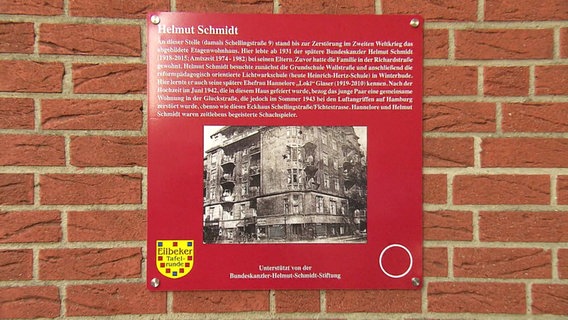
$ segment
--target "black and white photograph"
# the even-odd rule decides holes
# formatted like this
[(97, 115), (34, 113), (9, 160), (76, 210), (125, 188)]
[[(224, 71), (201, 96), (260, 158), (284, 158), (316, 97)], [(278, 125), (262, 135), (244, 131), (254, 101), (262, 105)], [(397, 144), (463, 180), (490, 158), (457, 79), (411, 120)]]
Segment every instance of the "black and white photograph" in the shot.
[(203, 240), (205, 244), (330, 243), (367, 243), (367, 127), (361, 126), (204, 126), (203, 195)]

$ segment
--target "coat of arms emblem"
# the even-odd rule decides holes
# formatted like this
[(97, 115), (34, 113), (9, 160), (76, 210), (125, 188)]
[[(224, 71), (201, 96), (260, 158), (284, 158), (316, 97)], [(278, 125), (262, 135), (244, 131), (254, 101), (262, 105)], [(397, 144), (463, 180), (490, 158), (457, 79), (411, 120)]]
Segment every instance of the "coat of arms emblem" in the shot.
[(194, 240), (157, 240), (156, 245), (156, 265), (159, 272), (166, 277), (173, 279), (178, 279), (188, 274), (192, 269), (194, 261)]

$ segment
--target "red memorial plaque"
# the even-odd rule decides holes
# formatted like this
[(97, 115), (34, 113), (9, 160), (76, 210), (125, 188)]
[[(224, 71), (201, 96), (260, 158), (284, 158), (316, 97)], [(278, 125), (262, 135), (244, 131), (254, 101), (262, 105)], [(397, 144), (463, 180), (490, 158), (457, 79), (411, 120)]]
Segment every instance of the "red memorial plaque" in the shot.
[(147, 273), (148, 289), (156, 290), (351, 289), (420, 288), (422, 276), (422, 171), (421, 167), (422, 43), (422, 19), (416, 16), (342, 15), (242, 15), (175, 13), (156, 13), (148, 15), (148, 224)]

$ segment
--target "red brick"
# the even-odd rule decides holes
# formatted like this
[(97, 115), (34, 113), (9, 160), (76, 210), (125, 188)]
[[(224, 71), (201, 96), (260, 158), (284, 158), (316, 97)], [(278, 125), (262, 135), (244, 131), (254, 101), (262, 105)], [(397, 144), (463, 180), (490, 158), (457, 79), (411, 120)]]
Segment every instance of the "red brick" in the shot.
[(559, 278), (563, 279), (567, 279), (568, 277), (568, 249), (559, 249), (558, 252), (558, 270)]
[(73, 64), (73, 80), (75, 93), (145, 93), (146, 87), (146, 66), (142, 64)]
[[(100, 211), (78, 212), (73, 211), (68, 213), (68, 241), (75, 241), (84, 242), (93, 241), (141, 241), (146, 239), (146, 211)], [(123, 227), (128, 225), (128, 229)]]
[(552, 274), (552, 258), (550, 250), (546, 250), (537, 248), (455, 248), (453, 262), (454, 276), (458, 277), (475, 278), (494, 278), (517, 279), (521, 278), (525, 279), (530, 278), (551, 278)]
[(320, 295), (319, 291), (301, 291), (296, 290), (292, 291), (276, 291), (275, 295), (276, 303), (276, 312), (281, 313), (313, 312), (314, 313), (320, 312)]
[(82, 136), (71, 138), (71, 164), (78, 167), (101, 166), (146, 166), (146, 161), (147, 157), (146, 152), (146, 137), (128, 137), (100, 136)]
[(219, 0), (194, 0), (192, 1), (178, 1), (176, 7), (178, 11), (200, 12), (221, 13), (273, 13), (274, 5), (273, 1), (269, 0), (233, 0), (229, 1)]
[(462, 205), (467, 204), (550, 204), (550, 178), (546, 175), (459, 175), (454, 178), (453, 185), (453, 203)]
[(331, 290), (326, 292), (327, 312), (375, 312), (400, 313), (421, 312), (421, 292), (418, 290), (378, 290)]
[(103, 25), (81, 24), (41, 24), (40, 29), (39, 48), (39, 52), (45, 54), (97, 55), (124, 56), (140, 56), (141, 52), (141, 38), (139, 26), (123, 25)]
[(479, 227), (479, 236), (481, 241), (496, 242), (568, 242), (568, 212), (554, 211), (556, 212), (506, 212), (480, 212)]
[(568, 139), (556, 138), (488, 138), (482, 140), (482, 148), (481, 159), (482, 167), (542, 167), (546, 168), (555, 167), (568, 167)]
[(141, 263), (142, 257), (140, 248), (122, 248), (96, 249), (44, 249), (40, 251), (39, 258), (39, 277), (43, 280), (85, 280), (102, 279), (135, 278), (140, 277), (141, 273)]
[(558, 204), (564, 205), (568, 205), (568, 176), (566, 175), (562, 175), (557, 177), (557, 200)]
[(15, 280), (31, 280), (33, 275), (33, 253), (31, 249), (24, 249), (20, 250), (0, 250), (0, 281)]
[[(141, 188), (142, 176), (139, 174), (46, 174), (40, 176), (40, 196), (42, 204), (130, 204), (141, 203)], [(73, 193), (68, 191), (73, 189)]]
[(0, 318), (5, 319), (24, 318), (28, 319), (33, 318), (57, 318), (60, 314), (60, 300), (58, 288), (54, 286), (30, 286), (28, 287), (6, 287), (0, 288)]
[(3, 152), (0, 155), (0, 165), (9, 166), (60, 166), (65, 165), (65, 142), (63, 136), (31, 135), (0, 135), (0, 145), (2, 145)]
[(469, 66), (428, 66), (424, 68), (424, 95), (429, 96), (444, 96), (448, 95), (455, 96), (477, 95), (477, 68)]
[(563, 58), (568, 58), (568, 27), (566, 28), (561, 28), (560, 31), (560, 57)]
[(70, 16), (100, 17), (121, 18), (144, 18), (148, 12), (170, 11), (170, 0), (148, 0), (136, 1), (108, 0), (103, 2), (99, 1), (85, 0), (74, 0), (69, 3)]
[(484, 94), (488, 96), (524, 96), (528, 95), (529, 85), (529, 67), (484, 67)]
[(504, 132), (564, 132), (568, 131), (568, 103), (533, 103), (531, 104), (502, 104), (503, 119), (502, 128)]
[(426, 211), (424, 214), (424, 240), (444, 240), (467, 241), (471, 241), (473, 238), (473, 222), (472, 213), (468, 211)]
[(34, 111), (35, 111), (33, 99), (27, 98), (0, 98), (0, 129), (34, 129)]
[(0, 205), (34, 204), (34, 179), (32, 174), (0, 174)]
[(173, 308), (174, 312), (203, 313), (238, 312), (269, 311), (269, 291), (188, 291), (186, 292), (175, 292), (173, 299)]
[(473, 0), (466, 0), (458, 2), (450, 0), (382, 0), (382, 10), (383, 14), (419, 14), (423, 16), (425, 20), (432, 21), (475, 21), (477, 18), (477, 1)]
[(426, 203), (438, 204), (442, 204), (446, 203), (447, 197), (447, 184), (446, 175), (442, 174), (428, 174), (423, 176), (423, 201)]
[(553, 31), (550, 29), (540, 29), (536, 30), (526, 29), (479, 29), (475, 30), (457, 30), (455, 34), (456, 46), (455, 59), (478, 59), (482, 60), (491, 59), (543, 59), (552, 58), (553, 54)]
[(361, 14), (375, 14), (375, 5), (374, 0), (361, 0), (353, 1), (331, 0), (314, 0), (310, 1), (298, 0), (280, 0), (278, 2), (279, 8), (278, 13), (285, 14)]
[(125, 314), (158, 314), (166, 312), (166, 292), (151, 292), (141, 283), (121, 283), (117, 284), (71, 285), (67, 287), (66, 312), (66, 316), (101, 316)]
[(553, 66), (539, 66), (535, 67), (535, 93), (538, 95), (568, 95), (568, 65), (555, 65)]
[(425, 29), (424, 32), (424, 58), (429, 59), (446, 59), (448, 56), (448, 48), (449, 46), (448, 41), (449, 37), (449, 33), (447, 29)]
[(33, 23), (0, 22), (0, 52), (5, 53), (33, 53), (35, 37), (34, 27)]
[(62, 236), (60, 211), (16, 211), (14, 212), (0, 212), (0, 224), (2, 228), (0, 232), (0, 243), (16, 243), (39, 242), (56, 242), (60, 241)]
[(473, 138), (424, 138), (423, 143), (423, 165), (426, 167), (468, 167), (474, 165)]
[(52, 16), (53, 15), (63, 15), (63, 0), (3, 0), (0, 3), (0, 13), (11, 14), (36, 15)]
[(515, 0), (485, 0), (485, 20), (490, 21), (516, 21), (539, 20), (564, 20), (568, 19), (568, 3), (564, 0), (525, 0), (521, 1)]
[(446, 248), (424, 248), (423, 267), (424, 277), (447, 277), (448, 273), (448, 254)]
[(71, 130), (140, 130), (142, 126), (142, 102), (133, 100), (89, 100), (56, 99), (52, 100), (42, 100), (41, 105), (42, 129)]
[(0, 91), (17, 92), (30, 92), (51, 93), (62, 92), (62, 83), (64, 71), (63, 64), (58, 62), (42, 62), (15, 60), (0, 60), (0, 74), (5, 75), (0, 78)]
[(450, 102), (443, 102), (439, 103), (428, 103), (424, 104), (423, 117), (423, 121), (424, 131), (429, 132), (495, 132), (496, 128), (496, 117), (495, 104), (491, 103), (472, 103)]
[(532, 314), (545, 314), (564, 315), (568, 315), (568, 285), (562, 284), (532, 284)]
[(432, 312), (453, 313), (492, 313), (515, 314), (522, 314), (526, 313), (525, 284), (519, 283), (477, 283), (467, 282), (463, 283), (455, 282), (438, 282), (428, 284), (428, 310)]

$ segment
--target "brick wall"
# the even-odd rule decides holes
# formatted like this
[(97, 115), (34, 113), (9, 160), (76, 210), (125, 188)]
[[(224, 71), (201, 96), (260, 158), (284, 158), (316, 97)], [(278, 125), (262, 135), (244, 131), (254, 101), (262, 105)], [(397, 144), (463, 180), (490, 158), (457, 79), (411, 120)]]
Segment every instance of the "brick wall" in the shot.
[[(222, 318), (354, 319), (479, 318), (506, 314), (525, 319), (545, 314), (554, 317), (568, 314), (568, 0), (305, 0), (193, 0), (1, 0), (0, 5), (0, 318), (49, 318), (141, 314), (137, 319), (180, 318)], [(149, 293), (145, 288), (146, 128), (145, 12), (166, 11), (271, 13), (380, 14), (417, 13), (425, 16), (424, 107), (424, 288), (420, 291), (270, 291)]]

